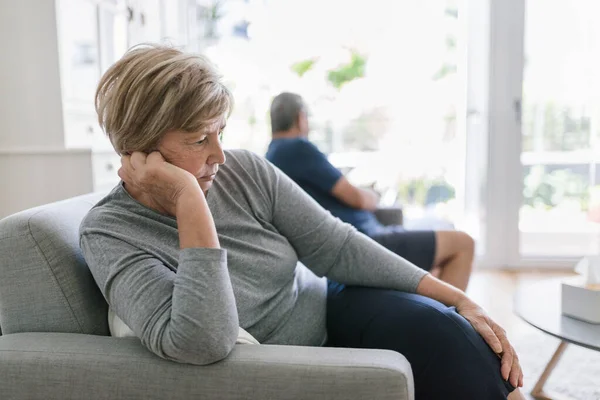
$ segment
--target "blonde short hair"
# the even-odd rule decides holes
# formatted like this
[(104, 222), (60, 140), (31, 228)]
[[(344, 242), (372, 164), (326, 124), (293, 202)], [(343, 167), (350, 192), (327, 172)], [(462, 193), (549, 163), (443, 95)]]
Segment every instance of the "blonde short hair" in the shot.
[(233, 106), (233, 98), (231, 93), (221, 81), (221, 77), (211, 62), (203, 56), (185, 53), (172, 47), (157, 45), (143, 45), (132, 48), (118, 61), (108, 69), (99, 82), (95, 97), (95, 105), (100, 125), (108, 136), (115, 150), (121, 155), (135, 151), (150, 151), (156, 148), (164, 133), (174, 130), (197, 132), (218, 122), (229, 115)]

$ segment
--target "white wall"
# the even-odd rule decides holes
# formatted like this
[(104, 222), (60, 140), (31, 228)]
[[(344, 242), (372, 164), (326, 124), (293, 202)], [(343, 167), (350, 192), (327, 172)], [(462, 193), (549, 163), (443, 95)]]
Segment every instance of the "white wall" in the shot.
[(0, 60), (0, 149), (4, 150), (13, 148), (48, 147), (60, 148), (64, 146), (60, 82), (55, 7), (55, 0), (0, 0), (0, 41), (1, 45)]
[(0, 135), (0, 218), (24, 209), (92, 191), (93, 187), (91, 150), (69, 150), (65, 148), (56, 15), (54, 0), (0, 0)]
[(16, 212), (29, 208), (79, 195), (88, 193), (93, 191), (93, 182), (91, 178), (91, 163), (90, 150), (53, 151), (17, 152), (0, 154), (0, 181), (2, 185), (0, 192), (0, 219)]

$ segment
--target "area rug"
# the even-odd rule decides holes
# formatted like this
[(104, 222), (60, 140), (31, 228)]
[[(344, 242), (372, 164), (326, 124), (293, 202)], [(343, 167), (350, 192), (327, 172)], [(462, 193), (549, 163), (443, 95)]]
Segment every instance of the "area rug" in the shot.
[[(554, 392), (574, 399), (589, 400), (600, 400), (600, 353), (574, 345), (569, 345), (546, 384), (545, 388)], [(559, 340), (543, 333), (533, 328), (529, 327), (510, 339), (519, 355), (524, 372), (525, 379), (523, 393), (528, 395), (559, 344)]]

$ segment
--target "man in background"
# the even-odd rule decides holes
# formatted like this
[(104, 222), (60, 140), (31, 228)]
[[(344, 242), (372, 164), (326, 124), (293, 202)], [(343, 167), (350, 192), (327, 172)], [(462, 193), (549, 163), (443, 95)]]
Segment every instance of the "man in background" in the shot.
[(309, 126), (306, 106), (301, 96), (293, 93), (284, 92), (274, 98), (270, 111), (272, 135), (266, 158), (283, 171), (321, 205), (335, 216), (390, 250), (444, 281), (462, 290), (466, 290), (471, 273), (474, 254), (474, 240), (465, 233), (456, 231), (407, 231), (401, 226), (384, 226), (378, 222), (374, 214), (380, 198), (375, 192), (352, 185), (337, 168), (332, 165), (324, 154), (308, 140)]

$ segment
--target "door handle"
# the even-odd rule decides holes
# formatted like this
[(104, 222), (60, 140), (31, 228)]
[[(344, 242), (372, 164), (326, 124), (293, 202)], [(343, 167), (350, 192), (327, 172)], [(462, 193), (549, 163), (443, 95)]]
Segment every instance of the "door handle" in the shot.
[(521, 124), (522, 118), (522, 100), (519, 98), (518, 98), (514, 100), (513, 105), (514, 110), (515, 114), (515, 119), (518, 124)]

